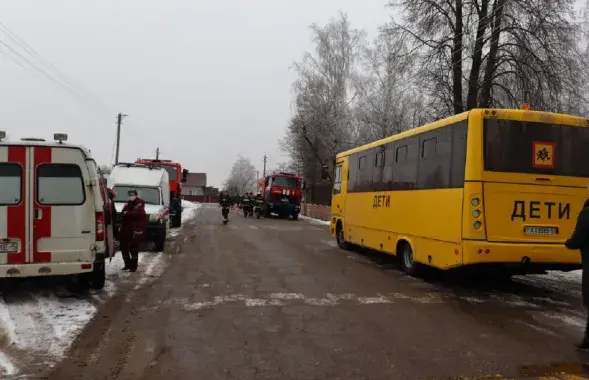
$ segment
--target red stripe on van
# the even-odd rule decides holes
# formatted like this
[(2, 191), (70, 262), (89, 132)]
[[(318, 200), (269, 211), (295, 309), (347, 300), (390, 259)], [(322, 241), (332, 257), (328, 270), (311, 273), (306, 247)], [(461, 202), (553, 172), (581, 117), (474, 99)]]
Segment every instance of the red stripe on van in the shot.
[(52, 147), (34, 147), (34, 168), (35, 172), (33, 177), (35, 182), (33, 189), (34, 209), (40, 209), (42, 213), (42, 219), (34, 219), (33, 242), (33, 262), (37, 263), (44, 262), (51, 262), (51, 252), (39, 252), (38, 245), (38, 239), (51, 237), (51, 229), (52, 223), (51, 210), (52, 210), (50, 206), (44, 206), (39, 204), (37, 198), (37, 169), (40, 164), (51, 163), (52, 157)]
[(26, 238), (27, 221), (26, 214), (27, 204), (28, 200), (26, 184), (27, 166), (26, 158), (27, 152), (27, 148), (23, 146), (8, 146), (8, 163), (17, 163), (22, 166), (21, 193), (21, 201), (19, 205), (7, 207), (7, 237), (13, 239), (18, 239), (20, 242), (20, 252), (17, 253), (7, 254), (7, 264), (26, 264), (27, 258), (28, 242)]

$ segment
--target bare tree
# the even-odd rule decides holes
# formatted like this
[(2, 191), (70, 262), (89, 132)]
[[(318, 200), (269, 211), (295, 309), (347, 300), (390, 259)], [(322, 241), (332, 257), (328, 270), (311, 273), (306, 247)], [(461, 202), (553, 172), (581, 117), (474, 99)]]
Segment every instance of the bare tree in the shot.
[(112, 169), (110, 166), (106, 165), (100, 165), (99, 167), (99, 171), (104, 175), (109, 175), (111, 173)]
[(282, 141), (282, 148), (290, 154), (297, 172), (314, 181), (318, 180), (321, 166), (332, 161), (337, 152), (347, 149), (354, 145), (354, 138), (357, 128), (353, 104), (358, 99), (354, 80), (361, 49), (366, 41), (364, 32), (352, 28), (345, 14), (341, 13), (324, 27), (316, 25), (311, 26), (315, 49), (314, 53), (306, 52), (302, 60), (292, 65), (298, 77), (293, 85), (294, 95), (294, 115), (288, 127), (287, 134)]
[(229, 176), (224, 184), (225, 190), (235, 194), (242, 194), (246, 192), (255, 191), (256, 187), (256, 169), (249, 159), (240, 156), (233, 165)]
[(355, 84), (359, 98), (355, 106), (355, 115), (359, 122), (358, 141), (363, 143), (384, 138), (419, 125), (424, 121), (422, 104), (423, 97), (415, 86), (413, 79), (413, 56), (409, 53), (407, 45), (400, 33), (391, 32), (379, 34), (374, 43), (364, 48), (362, 56), (362, 71), (358, 74)]
[(524, 100), (528, 100), (534, 108), (552, 111), (583, 113), (587, 104), (584, 91), (587, 83), (587, 65), (578, 43), (581, 28), (574, 23), (573, 2), (566, 0), (393, 0), (389, 4), (402, 10), (405, 16), (403, 22), (395, 24), (391, 29), (401, 31), (412, 40), (412, 50), (418, 53), (421, 82), (428, 93), (431, 107), (439, 117), (478, 107), (519, 107)]

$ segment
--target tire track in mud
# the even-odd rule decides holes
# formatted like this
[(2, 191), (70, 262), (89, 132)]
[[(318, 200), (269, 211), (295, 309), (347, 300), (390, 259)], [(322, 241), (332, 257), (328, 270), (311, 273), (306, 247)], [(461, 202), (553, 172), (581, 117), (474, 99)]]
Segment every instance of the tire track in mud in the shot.
[[(193, 232), (196, 222), (191, 221), (186, 223), (178, 233), (170, 237), (163, 253), (152, 256), (150, 260), (142, 263), (139, 269), (143, 276), (120, 287), (116, 295), (102, 305), (99, 311), (73, 343), (66, 358), (48, 375), (47, 379), (94, 379), (99, 380), (118, 379), (125, 370), (131, 353), (135, 348), (141, 335), (142, 320), (136, 311), (139, 307), (150, 295), (150, 289), (166, 270), (168, 260), (182, 250), (187, 238), (194, 239), (197, 235)], [(159, 264), (165, 268), (157, 268), (157, 275), (155, 271)]]

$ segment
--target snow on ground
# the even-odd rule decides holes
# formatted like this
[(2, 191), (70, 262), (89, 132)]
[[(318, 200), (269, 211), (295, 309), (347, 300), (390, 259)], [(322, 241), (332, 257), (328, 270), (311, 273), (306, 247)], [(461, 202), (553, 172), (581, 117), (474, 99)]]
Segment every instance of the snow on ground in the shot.
[(194, 218), (196, 214), (196, 211), (201, 207), (201, 203), (196, 203), (184, 200), (182, 200), (182, 205), (183, 209), (182, 216), (182, 222), (185, 222)]
[[(20, 367), (26, 368), (28, 363), (21, 363), (14, 356), (23, 356), (34, 363), (51, 366), (58, 362), (65, 354), (76, 337), (96, 313), (99, 306), (118, 293), (121, 284), (132, 282), (139, 275), (134, 290), (138, 289), (163, 273), (166, 264), (162, 253), (139, 252), (139, 272), (133, 273), (122, 270), (124, 264), (120, 252), (119, 252), (106, 264), (106, 287), (100, 292), (91, 292), (87, 295), (77, 295), (60, 286), (56, 288), (49, 287), (17, 290), (15, 294), (11, 294), (0, 299), (0, 378), (17, 375)], [(183, 201), (182, 221), (187, 222), (195, 217), (201, 204)], [(169, 232), (170, 237), (180, 234), (180, 229), (174, 229)], [(128, 296), (133, 296), (131, 291)]]
[(326, 221), (309, 217), (299, 214), (299, 218), (306, 221), (316, 224), (325, 225), (330, 225), (330, 221)]

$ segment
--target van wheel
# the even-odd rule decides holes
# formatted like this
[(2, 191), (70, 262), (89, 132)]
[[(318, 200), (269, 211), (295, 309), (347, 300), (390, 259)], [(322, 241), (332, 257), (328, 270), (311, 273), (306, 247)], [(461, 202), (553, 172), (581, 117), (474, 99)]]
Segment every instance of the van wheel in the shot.
[(78, 283), (80, 287), (84, 290), (94, 289), (95, 290), (100, 290), (104, 288), (106, 275), (105, 272), (105, 261), (96, 261), (93, 266), (93, 270), (91, 272), (83, 273), (78, 275)]
[(167, 232), (165, 228), (164, 228), (162, 232), (159, 233), (154, 242), (155, 244), (155, 251), (158, 252), (162, 252), (164, 249), (166, 238)]
[(348, 250), (351, 248), (349, 243), (345, 241), (345, 232), (343, 228), (342, 222), (338, 222), (336, 229), (336, 240), (337, 244), (341, 249)]
[(182, 222), (181, 218), (181, 214), (179, 213), (175, 215), (171, 218), (171, 223), (173, 228), (176, 228), (181, 227)]
[(419, 263), (415, 262), (412, 249), (409, 243), (405, 242), (401, 242), (397, 250), (402, 270), (407, 274), (411, 276), (416, 277), (422, 273), (423, 265)]
[(93, 270), (91, 273), (91, 288), (95, 290), (102, 290), (105, 285), (105, 276), (106, 278), (105, 269), (105, 261), (94, 262)]
[(292, 217), (293, 221), (297, 221), (299, 216), (299, 213), (295, 213), (291, 215), (293, 216)]

